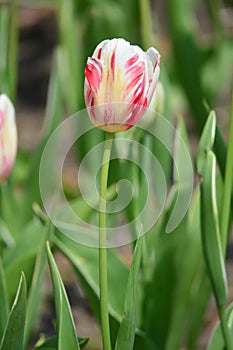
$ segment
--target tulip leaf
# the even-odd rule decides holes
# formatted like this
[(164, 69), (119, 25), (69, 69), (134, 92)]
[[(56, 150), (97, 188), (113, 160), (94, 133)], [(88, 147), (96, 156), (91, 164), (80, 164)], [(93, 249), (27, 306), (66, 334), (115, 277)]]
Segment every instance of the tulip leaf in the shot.
[(203, 177), (201, 185), (201, 206), (200, 210), (201, 214), (201, 228), (203, 252), (208, 271), (216, 301), (218, 306), (223, 306), (226, 304), (227, 296), (227, 284), (225, 267), (220, 237), (216, 193), (216, 159), (212, 151), (207, 151), (206, 158), (203, 169)]
[[(224, 350), (225, 348), (225, 341), (223, 337), (222, 331), (221, 324), (222, 323), (218, 322), (212, 333), (212, 334), (209, 340), (207, 350)], [(228, 326), (231, 332), (232, 335), (233, 333), (233, 303), (231, 304), (230, 304), (226, 310), (226, 316), (228, 320)]]
[(24, 340), (25, 347), (30, 336), (30, 332), (34, 324), (34, 322), (37, 318), (35, 318), (38, 307), (38, 300), (40, 300), (41, 285), (46, 261), (46, 250), (45, 248), (46, 242), (49, 238), (50, 230), (51, 227), (48, 222), (44, 228), (43, 227), (43, 232), (41, 236), (41, 240), (39, 245), (38, 252), (35, 264), (32, 280), (29, 292), (27, 308), (26, 319), (25, 331)]
[[(199, 214), (199, 191), (197, 190), (193, 196), (188, 212), (181, 223), (170, 235), (164, 234), (167, 220), (173, 208), (175, 201), (175, 195), (170, 202), (170, 205), (166, 207), (166, 211), (156, 225), (154, 231), (145, 235), (145, 240), (148, 248), (148, 266), (151, 262), (151, 271), (149, 275), (150, 279), (144, 281), (144, 269), (142, 274), (144, 283), (145, 283), (143, 294), (145, 295), (144, 302), (142, 306), (142, 324), (147, 336), (147, 347), (149, 350), (160, 349), (173, 350), (182, 346), (184, 335), (192, 345), (192, 349), (196, 348), (197, 335), (199, 334), (208, 300), (209, 294), (209, 289), (205, 282), (209, 282), (205, 273), (205, 267), (200, 242), (200, 232), (198, 216)], [(192, 339), (189, 339), (190, 331), (193, 330)], [(193, 291), (190, 295), (190, 289)]]
[(180, 114), (177, 119), (177, 130), (175, 134), (174, 144), (173, 159), (173, 169), (174, 183), (179, 183), (180, 179), (179, 178), (179, 174), (183, 172), (185, 173), (185, 169), (187, 165), (183, 162), (183, 147), (187, 148), (189, 154), (191, 154), (190, 147), (188, 140), (187, 132), (185, 126), (184, 120), (182, 116)]
[[(51, 349), (52, 350), (56, 350), (58, 347), (58, 337), (56, 336), (54, 336), (46, 340), (41, 339), (36, 343), (39, 344), (35, 346), (35, 350), (47, 350)], [(77, 339), (79, 344), (80, 348), (81, 349), (85, 347), (89, 340), (89, 338), (79, 338)]]
[(138, 278), (138, 273), (140, 265), (142, 248), (143, 238), (138, 240), (134, 251), (132, 265), (129, 274), (126, 290), (125, 300), (124, 311), (123, 317), (121, 322), (115, 346), (115, 350), (119, 350), (126, 349), (131, 350), (133, 349), (135, 334), (136, 326), (136, 322), (137, 314), (136, 316), (137, 300)]
[(184, 217), (188, 209), (191, 199), (193, 187), (193, 178), (194, 176), (193, 167), (188, 140), (184, 123), (181, 116), (178, 119), (178, 127), (175, 133), (174, 138), (173, 163), (174, 183), (173, 187), (177, 187), (176, 196), (176, 201), (172, 212), (166, 227), (166, 233), (170, 233), (177, 227)]
[(4, 244), (7, 247), (12, 247), (15, 243), (14, 239), (11, 234), (9, 229), (5, 222), (0, 218), (0, 244)]
[[(99, 296), (99, 279), (97, 265), (98, 267), (99, 256), (97, 248), (88, 247), (74, 242), (58, 232), (56, 232), (56, 236), (54, 238), (54, 242), (57, 247), (69, 260), (73, 266), (81, 280), (87, 296), (89, 296), (91, 305), (95, 313), (99, 316), (99, 304), (98, 300)], [(109, 312), (119, 323), (120, 321), (124, 306), (123, 304), (125, 292), (125, 288), (127, 281), (129, 271), (127, 266), (123, 263), (112, 249), (108, 249), (108, 280), (111, 287), (109, 290)], [(122, 288), (118, 289), (119, 281), (121, 281)]]
[(14, 246), (3, 251), (3, 265), (5, 272), (5, 276), (8, 294), (9, 299), (11, 304), (12, 303), (17, 286), (17, 278), (21, 271), (25, 271), (24, 272), (29, 287), (32, 276), (35, 259), (40, 241), (41, 233), (42, 229), (35, 220), (32, 220), (24, 229), (22, 234), (20, 240), (16, 242)]
[[(200, 329), (210, 293), (209, 288), (206, 288), (206, 282), (209, 282), (205, 272), (205, 268), (200, 241), (200, 223), (199, 216), (200, 208), (199, 204), (200, 200), (199, 191), (198, 187), (193, 194), (187, 217), (181, 230), (176, 230), (175, 235), (179, 234), (180, 241), (176, 248), (177, 258), (176, 256), (175, 270), (177, 272), (177, 282), (174, 286), (174, 301), (172, 308), (172, 313), (169, 326), (169, 330), (166, 339), (166, 350), (179, 349), (182, 343), (184, 332), (186, 332), (188, 342), (192, 330), (196, 335)], [(196, 348), (195, 342), (191, 348)], [(194, 292), (190, 295), (190, 289)], [(182, 269), (182, 274), (178, 273), (181, 271)], [(202, 280), (202, 284), (198, 281)], [(194, 340), (198, 340), (196, 336)], [(188, 317), (189, 322), (186, 321)]]
[(6, 284), (4, 271), (3, 269), (1, 257), (0, 258), (0, 311), (1, 309), (0, 318), (0, 340), (2, 337), (2, 335), (5, 328), (5, 326), (7, 322), (9, 314), (9, 304), (7, 296)]
[(215, 139), (216, 125), (216, 116), (214, 111), (211, 111), (205, 124), (201, 137), (199, 144), (198, 151), (197, 162), (197, 166), (199, 174), (202, 174), (203, 169), (206, 159), (206, 155), (207, 151), (211, 150), (214, 144)]
[(47, 255), (50, 269), (55, 297), (55, 301), (57, 320), (58, 342), (57, 349), (62, 350), (66, 349), (79, 350), (80, 348), (77, 340), (75, 327), (68, 300), (65, 289), (58, 270), (55, 261), (53, 257), (48, 242), (47, 244)]
[(26, 281), (23, 273), (22, 272), (18, 288), (16, 295), (9, 317), (3, 336), (0, 347), (0, 350), (23, 350), (23, 339), (25, 323), (26, 311)]

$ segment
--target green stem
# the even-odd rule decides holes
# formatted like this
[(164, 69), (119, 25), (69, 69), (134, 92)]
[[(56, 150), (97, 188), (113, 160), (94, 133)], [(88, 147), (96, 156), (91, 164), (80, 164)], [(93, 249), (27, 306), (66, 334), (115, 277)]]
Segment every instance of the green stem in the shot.
[(219, 305), (218, 310), (221, 323), (222, 332), (225, 343), (226, 350), (233, 350), (233, 341), (231, 336), (230, 331), (227, 324), (227, 317), (226, 313), (225, 308), (224, 306), (220, 307)]
[(148, 0), (140, 0), (139, 4), (140, 8), (140, 13), (141, 19), (140, 17), (141, 25), (141, 30), (142, 44), (144, 49), (147, 50), (152, 44), (153, 46), (153, 29), (151, 15), (150, 1)]
[(102, 163), (100, 183), (100, 191), (99, 214), (99, 269), (100, 291), (100, 304), (101, 324), (102, 328), (103, 350), (111, 350), (111, 345), (110, 332), (108, 310), (108, 296), (107, 273), (107, 251), (106, 244), (107, 240), (106, 233), (106, 201), (107, 187), (110, 158), (111, 150), (114, 134), (110, 133), (106, 133), (106, 137), (104, 145), (104, 150)]
[(17, 45), (18, 41), (17, 10), (17, 0), (10, 0), (10, 13), (9, 32), (8, 53), (8, 69), (9, 91), (9, 95), (12, 101), (15, 102), (16, 89), (17, 79), (17, 59), (18, 49)]
[(228, 238), (229, 226), (230, 211), (231, 205), (231, 197), (233, 186), (233, 95), (232, 97), (232, 104), (230, 122), (229, 141), (227, 153), (225, 173), (224, 185), (222, 201), (221, 224), (221, 231), (222, 243), (224, 255), (225, 255)]

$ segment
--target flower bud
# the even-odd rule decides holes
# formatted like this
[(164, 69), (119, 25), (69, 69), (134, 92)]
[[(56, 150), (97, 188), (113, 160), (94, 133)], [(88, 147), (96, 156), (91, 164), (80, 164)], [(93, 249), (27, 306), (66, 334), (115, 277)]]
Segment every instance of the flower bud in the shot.
[(0, 97), (0, 184), (8, 177), (11, 171), (15, 161), (17, 149), (17, 132), (15, 118), (15, 111), (13, 106), (7, 95), (3, 94)]

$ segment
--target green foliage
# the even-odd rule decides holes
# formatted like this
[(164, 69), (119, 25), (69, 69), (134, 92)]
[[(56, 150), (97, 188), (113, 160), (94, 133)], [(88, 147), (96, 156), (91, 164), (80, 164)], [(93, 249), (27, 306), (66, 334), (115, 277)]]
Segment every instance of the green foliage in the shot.
[[(100, 321), (99, 294), (98, 249), (81, 245), (64, 236), (49, 220), (45, 212), (32, 210), (35, 205), (42, 206), (39, 181), (40, 162), (46, 143), (65, 115), (76, 112), (85, 107), (83, 98), (84, 70), (87, 58), (101, 40), (121, 36), (146, 50), (153, 45), (161, 51), (161, 80), (165, 94), (164, 119), (176, 125), (177, 133), (162, 129), (157, 117), (152, 123), (158, 135), (163, 134), (167, 142), (166, 146), (147, 131), (132, 129), (118, 137), (133, 139), (152, 153), (161, 165), (167, 187), (168, 198), (156, 223), (144, 237), (130, 246), (133, 252), (131, 269), (116, 248), (108, 249), (108, 296), (112, 343), (117, 350), (141, 350), (176, 350), (184, 347), (191, 350), (196, 350), (212, 287), (216, 299), (221, 320), (216, 326), (208, 345), (208, 350), (221, 350), (226, 346), (223, 323), (227, 320), (227, 328), (232, 332), (232, 303), (226, 310), (227, 286), (224, 258), (232, 220), (233, 176), (233, 111), (227, 145), (218, 126), (221, 115), (210, 110), (220, 100), (226, 100), (232, 77), (233, 44), (221, 14), (227, 8), (220, 8), (217, 1), (206, 0), (201, 5), (193, 0), (170, 0), (166, 2), (162, 20), (159, 6), (153, 1), (153, 10), (150, 1), (120, 0), (79, 0), (40, 1), (24, 0), (17, 5), (15, 0), (0, 2), (0, 93), (7, 93), (15, 104), (17, 88), (19, 28), (19, 13), (21, 6), (31, 6), (36, 13), (42, 7), (53, 9), (57, 20), (58, 43), (55, 48), (51, 70), (44, 124), (40, 143), (35, 151), (26, 153), (19, 150), (14, 172), (7, 183), (1, 184), (0, 207), (0, 350), (26, 350), (36, 324), (40, 318), (39, 306), (42, 302), (45, 265), (48, 259), (53, 285), (56, 309), (56, 336), (45, 340), (42, 335), (34, 349), (78, 349), (86, 346), (88, 339), (77, 338), (74, 322), (63, 283), (47, 241), (64, 255), (73, 267), (93, 313)], [(110, 166), (109, 186), (107, 195), (109, 202), (117, 198), (116, 188), (121, 177), (133, 183), (132, 199), (126, 208), (118, 215), (109, 215), (108, 222), (113, 227), (120, 222), (129, 222), (139, 214), (147, 198), (148, 180), (150, 176), (157, 181), (157, 174), (153, 173), (148, 153), (138, 152), (135, 147), (125, 151), (129, 159), (134, 152), (142, 161), (143, 171), (127, 160), (114, 160)], [(193, 163), (190, 135), (185, 126), (187, 120), (180, 116), (173, 122), (174, 113), (177, 109), (183, 115), (189, 114), (195, 123), (200, 138), (196, 163), (200, 182), (195, 187), (190, 205), (182, 222), (169, 235), (165, 233), (171, 217), (177, 219), (176, 202), (185, 185), (185, 181), (179, 186), (179, 172), (185, 173), (187, 165), (184, 159), (183, 146)], [(71, 208), (78, 217), (88, 223), (98, 223), (97, 212), (82, 198), (74, 184), (71, 188), (63, 187)], [(81, 136), (76, 145), (77, 165), (81, 163), (90, 150), (104, 140), (104, 133), (96, 128)], [(93, 152), (86, 165), (86, 178), (90, 181), (102, 156), (101, 152)], [(198, 12), (204, 8), (205, 23), (210, 25), (210, 40), (204, 41), (198, 23)], [(47, 173), (50, 179), (54, 179), (57, 145), (52, 150)], [(141, 217), (141, 227), (146, 227), (151, 214), (145, 211)], [(165, 39), (159, 35), (167, 28), (160, 27), (161, 23), (166, 23), (169, 34)], [(84, 128), (88, 120), (78, 120), (77, 130)], [(160, 204), (157, 188), (152, 188), (152, 196)], [(67, 212), (63, 209), (55, 214), (61, 219), (66, 217)], [(77, 236), (86, 234), (79, 229)], [(166, 41), (172, 49), (167, 50)], [(133, 238), (136, 232), (129, 232)], [(167, 149), (168, 143), (172, 153)]]
[(44, 273), (45, 266), (46, 260), (46, 242), (49, 238), (51, 228), (49, 223), (47, 222), (42, 233), (41, 238), (39, 244), (33, 275), (30, 287), (27, 306), (26, 321), (24, 337), (24, 346), (26, 347), (30, 334), (34, 325), (35, 320), (38, 313), (38, 309), (39, 305), (38, 300), (40, 300), (41, 292), (41, 286)]
[(225, 306), (227, 299), (227, 287), (226, 274), (222, 249), (220, 236), (218, 214), (216, 195), (216, 186), (215, 182), (216, 174), (216, 163), (214, 154), (210, 151), (208, 151), (206, 157), (206, 161), (203, 172), (203, 179), (201, 185), (201, 226), (203, 249), (208, 271), (211, 281), (217, 304), (220, 306)]
[[(50, 338), (47, 340), (43, 341), (43, 339), (41, 339), (38, 341), (38, 345), (35, 346), (35, 350), (54, 350), (58, 349), (58, 338), (59, 337), (55, 336), (51, 338)], [(87, 344), (89, 339), (87, 338), (78, 338), (78, 342), (79, 342), (80, 349), (84, 348), (86, 344)]]
[[(71, 262), (82, 281), (82, 284), (88, 297), (92, 307), (98, 316), (99, 314), (99, 304), (98, 300), (99, 292), (99, 277), (97, 272), (98, 262), (98, 249), (81, 245), (67, 238), (63, 234), (57, 233), (54, 239), (54, 243), (69, 260)], [(112, 286), (109, 291), (109, 313), (120, 323), (124, 308), (124, 303), (125, 287), (127, 283), (128, 275), (128, 269), (127, 267), (113, 250), (109, 248), (108, 253), (108, 267), (109, 277), (108, 283)], [(119, 282), (120, 280), (123, 288), (118, 289)]]
[(14, 246), (4, 251), (3, 258), (3, 265), (5, 273), (5, 277), (7, 289), (8, 297), (11, 303), (13, 300), (17, 286), (18, 277), (23, 270), (27, 280), (29, 286), (32, 278), (34, 261), (36, 256), (39, 243), (40, 242), (41, 228), (35, 221), (31, 221), (28, 225), (20, 238)]
[(9, 313), (9, 304), (7, 296), (6, 284), (4, 272), (2, 264), (2, 262), (0, 259), (0, 308), (1, 312), (0, 323), (0, 339), (2, 338), (3, 332), (8, 319)]
[(211, 149), (214, 143), (216, 122), (214, 113), (212, 112), (207, 120), (200, 142), (197, 163), (199, 173), (202, 177), (201, 182), (201, 226), (203, 250), (210, 278), (215, 295), (216, 301), (219, 306), (222, 306), (226, 304), (227, 296), (227, 289), (226, 274), (220, 236), (219, 220), (216, 193), (216, 161), (215, 156), (212, 152)]
[(127, 349), (133, 349), (134, 340), (136, 327), (136, 322), (137, 318), (136, 314), (137, 310), (138, 298), (137, 292), (138, 286), (138, 273), (140, 265), (141, 257), (141, 253), (143, 241), (143, 237), (137, 241), (135, 249), (132, 263), (128, 279), (126, 290), (125, 299), (124, 312), (120, 326), (115, 346), (115, 350), (120, 350), (124, 348), (122, 347), (127, 347)]
[[(225, 348), (225, 344), (224, 339), (222, 333), (221, 324), (222, 323), (218, 322), (212, 333), (212, 334), (209, 340), (207, 350), (218, 350), (223, 349)], [(226, 312), (228, 322), (228, 326), (231, 332), (232, 335), (233, 331), (233, 324), (232, 320), (233, 304), (230, 304), (227, 309)]]
[(54, 292), (55, 296), (55, 300), (57, 319), (57, 327), (58, 339), (57, 348), (58, 350), (65, 349), (69, 349), (78, 350), (80, 349), (76, 334), (74, 323), (71, 312), (68, 300), (63, 283), (60, 276), (54, 259), (50, 250), (49, 243), (47, 243), (47, 254), (53, 285)]
[(26, 282), (24, 274), (22, 272), (18, 288), (16, 295), (6, 326), (1, 342), (0, 347), (1, 350), (13, 350), (11, 349), (19, 350), (23, 350), (23, 337), (25, 324), (26, 308)]

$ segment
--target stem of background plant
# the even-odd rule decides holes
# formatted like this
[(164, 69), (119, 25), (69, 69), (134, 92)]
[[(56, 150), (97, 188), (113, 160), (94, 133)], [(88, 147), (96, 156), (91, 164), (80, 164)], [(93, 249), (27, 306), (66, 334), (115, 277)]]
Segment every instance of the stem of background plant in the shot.
[(226, 310), (224, 306), (218, 306), (218, 311), (221, 323), (222, 333), (224, 338), (226, 350), (233, 350), (233, 341), (231, 335), (230, 330), (228, 327), (228, 322), (226, 312)]
[(233, 94), (232, 97), (232, 104), (230, 122), (229, 140), (228, 145), (226, 164), (224, 184), (224, 191), (223, 189), (221, 220), (221, 232), (222, 244), (224, 256), (225, 257), (228, 238), (229, 227), (229, 223), (231, 204), (231, 199), (233, 187)]
[(150, 1), (148, 0), (140, 0), (140, 4), (139, 2), (140, 8), (140, 13), (141, 19), (140, 17), (141, 25), (141, 31), (142, 43), (144, 50), (146, 50), (151, 46), (153, 45), (153, 29), (151, 15)]
[(10, 0), (10, 13), (9, 32), (8, 51), (7, 55), (8, 55), (7, 61), (8, 59), (8, 69), (9, 91), (9, 95), (12, 101), (15, 102), (16, 89), (17, 81), (17, 57), (18, 57), (17, 53), (18, 49), (17, 45), (18, 41), (18, 35), (17, 14), (17, 0)]
[(111, 150), (114, 134), (112, 133), (106, 133), (106, 137), (104, 145), (104, 150), (102, 163), (100, 183), (100, 191), (99, 214), (99, 266), (100, 300), (100, 304), (101, 322), (102, 330), (103, 350), (111, 350), (110, 328), (109, 326), (108, 303), (108, 292), (107, 269), (107, 251), (106, 244), (107, 240), (106, 233), (106, 201), (107, 187), (109, 167)]

